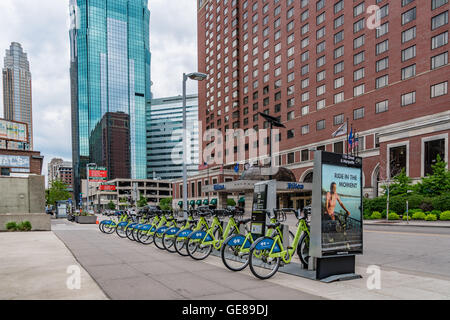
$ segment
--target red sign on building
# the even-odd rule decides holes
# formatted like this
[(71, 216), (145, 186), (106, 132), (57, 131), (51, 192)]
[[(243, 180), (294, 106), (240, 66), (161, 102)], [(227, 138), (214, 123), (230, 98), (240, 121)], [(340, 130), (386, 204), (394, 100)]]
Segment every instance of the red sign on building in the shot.
[(114, 185), (100, 185), (99, 190), (102, 191), (116, 191), (116, 186)]
[(107, 170), (89, 170), (89, 177), (92, 178), (106, 178), (108, 177), (108, 173)]

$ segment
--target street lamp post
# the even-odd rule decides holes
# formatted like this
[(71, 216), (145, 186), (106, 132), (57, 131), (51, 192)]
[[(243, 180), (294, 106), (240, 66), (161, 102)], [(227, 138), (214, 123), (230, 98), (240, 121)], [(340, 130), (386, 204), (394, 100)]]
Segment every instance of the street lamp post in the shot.
[[(187, 143), (191, 143), (186, 140), (187, 122), (187, 113), (186, 106), (187, 102), (186, 91), (186, 84), (188, 79), (198, 81), (202, 81), (206, 79), (208, 75), (198, 72), (194, 72), (196, 73), (191, 73), (187, 74), (183, 73), (183, 81), (182, 88), (183, 92), (182, 96), (183, 102), (183, 211), (188, 209), (187, 200)], [(186, 211), (184, 211), (185, 219), (187, 216)]]
[(86, 164), (86, 211), (90, 210), (89, 209), (89, 167), (93, 166), (97, 166), (97, 164), (95, 163), (90, 163)]

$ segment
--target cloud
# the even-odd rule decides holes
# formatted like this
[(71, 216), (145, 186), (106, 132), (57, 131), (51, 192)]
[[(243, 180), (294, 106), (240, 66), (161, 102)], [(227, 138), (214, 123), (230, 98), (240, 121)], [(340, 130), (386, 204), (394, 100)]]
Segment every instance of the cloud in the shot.
[[(29, 58), (32, 76), (33, 106), (33, 120), (35, 149), (45, 156), (43, 173), (47, 175), (47, 163), (55, 156), (71, 161), (71, 126), (69, 60), (69, 38), (68, 34), (69, 16), (69, 0), (0, 0), (0, 56), (2, 61), (6, 50), (12, 41), (21, 43)], [(196, 1), (178, 0), (151, 0), (149, 5), (151, 12), (151, 21), (150, 34), (152, 58), (152, 80), (154, 84), (152, 88), (155, 97), (161, 97), (181, 94), (181, 81), (182, 73), (196, 71), (197, 65), (197, 42)], [(188, 92), (197, 92), (197, 83), (191, 80), (188, 85)], [(0, 117), (3, 117), (3, 93), (0, 89)]]

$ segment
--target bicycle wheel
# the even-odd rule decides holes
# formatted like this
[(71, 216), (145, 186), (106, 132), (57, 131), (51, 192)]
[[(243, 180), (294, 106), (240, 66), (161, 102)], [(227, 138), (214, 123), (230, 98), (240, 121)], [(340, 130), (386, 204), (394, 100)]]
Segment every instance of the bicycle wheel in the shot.
[(138, 239), (138, 232), (141, 231), (137, 228), (133, 228), (132, 235), (133, 240), (137, 242), (139, 242)]
[(155, 231), (153, 235), (153, 241), (155, 245), (158, 249), (163, 250), (165, 249), (163, 243), (163, 237), (164, 233), (169, 229), (166, 229), (166, 230), (158, 232), (159, 231)]
[(138, 233), (138, 240), (143, 244), (148, 245), (152, 243), (153, 243), (153, 234), (149, 234), (151, 233), (148, 231), (140, 231), (142, 232)]
[(305, 232), (304, 232), (301, 237), (298, 244), (297, 253), (299, 257), (304, 268), (307, 269), (308, 267), (309, 260), (310, 254), (309, 256), (310, 239), (307, 233)]
[(126, 234), (126, 236), (129, 240), (134, 241), (133, 236), (132, 238), (132, 233), (135, 228), (135, 226), (137, 225), (133, 224), (127, 227), (125, 232)]
[(119, 237), (124, 238), (126, 237), (126, 230), (128, 225), (118, 225), (116, 229), (116, 232)]
[(112, 234), (114, 232), (116, 227), (116, 223), (112, 221), (110, 222), (112, 223), (107, 223), (99, 224), (99, 226), (102, 225), (101, 229), (102, 231), (103, 232), (107, 234)]
[[(174, 238), (174, 248), (176, 252), (182, 256), (187, 256), (189, 255), (186, 249), (187, 234), (188, 235), (193, 231), (190, 229), (186, 230), (181, 230), (178, 232), (176, 234)], [(183, 236), (180, 236), (180, 234), (183, 234)]]
[(265, 237), (261, 238), (253, 245), (249, 255), (249, 264), (251, 272), (258, 278), (263, 280), (268, 279), (275, 275), (279, 268), (281, 259), (277, 257), (273, 258), (269, 257), (270, 249), (271, 245), (267, 246), (258, 246), (262, 241), (269, 240), (269, 242), (273, 242), (272, 238)]
[[(241, 252), (242, 245), (243, 245), (245, 240), (245, 236), (241, 235), (234, 235), (225, 240), (222, 246), (221, 251), (221, 257), (224, 264), (228, 269), (235, 272), (244, 270), (248, 266), (249, 262), (249, 252)], [(249, 250), (249, 248), (246, 249)]]
[(163, 234), (162, 241), (162, 242), (164, 249), (171, 253), (175, 253), (176, 252), (175, 243), (175, 235), (173, 234), (169, 234), (169, 233), (170, 228), (168, 231)]
[[(213, 240), (213, 238), (205, 233), (200, 231), (201, 235), (198, 239), (196, 236), (198, 232), (195, 232), (189, 235), (186, 245), (189, 256), (195, 260), (203, 260), (207, 258), (211, 254), (213, 247), (213, 243), (207, 244), (202, 243), (205, 242), (209, 242)], [(213, 232), (215, 239), (221, 239), (221, 232), (218, 226), (216, 227)], [(206, 235), (206, 241), (203, 241)]]

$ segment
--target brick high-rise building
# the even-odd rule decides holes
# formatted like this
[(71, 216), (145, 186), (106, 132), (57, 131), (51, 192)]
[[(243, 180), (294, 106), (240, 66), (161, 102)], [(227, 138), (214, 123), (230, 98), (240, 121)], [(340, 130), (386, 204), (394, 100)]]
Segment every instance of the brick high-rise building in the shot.
[(70, 190), (72, 190), (73, 178), (73, 173), (72, 162), (68, 161), (64, 161), (63, 159), (57, 158), (53, 158), (48, 164), (48, 186), (50, 187), (55, 180), (59, 180), (66, 184)]
[[(342, 0), (338, 1), (324, 0), (199, 0), (198, 5), (198, 45), (199, 71), (209, 74), (208, 80), (199, 83), (199, 118), (203, 131), (212, 128), (224, 131), (235, 128), (260, 130), (269, 126), (257, 112), (263, 112), (278, 118), (287, 128), (280, 131), (280, 164), (291, 169), (299, 182), (312, 180), (312, 148), (346, 153), (347, 135), (332, 137), (333, 133), (348, 120), (359, 141), (359, 155), (364, 158), (364, 196), (377, 196), (380, 180), (390, 179), (403, 168), (410, 177), (417, 179), (430, 172), (438, 153), (448, 162), (450, 123), (450, 97), (448, 93), (450, 70), (448, 63), (449, 0)], [(378, 6), (379, 28), (372, 28), (376, 20), (372, 5)]]

